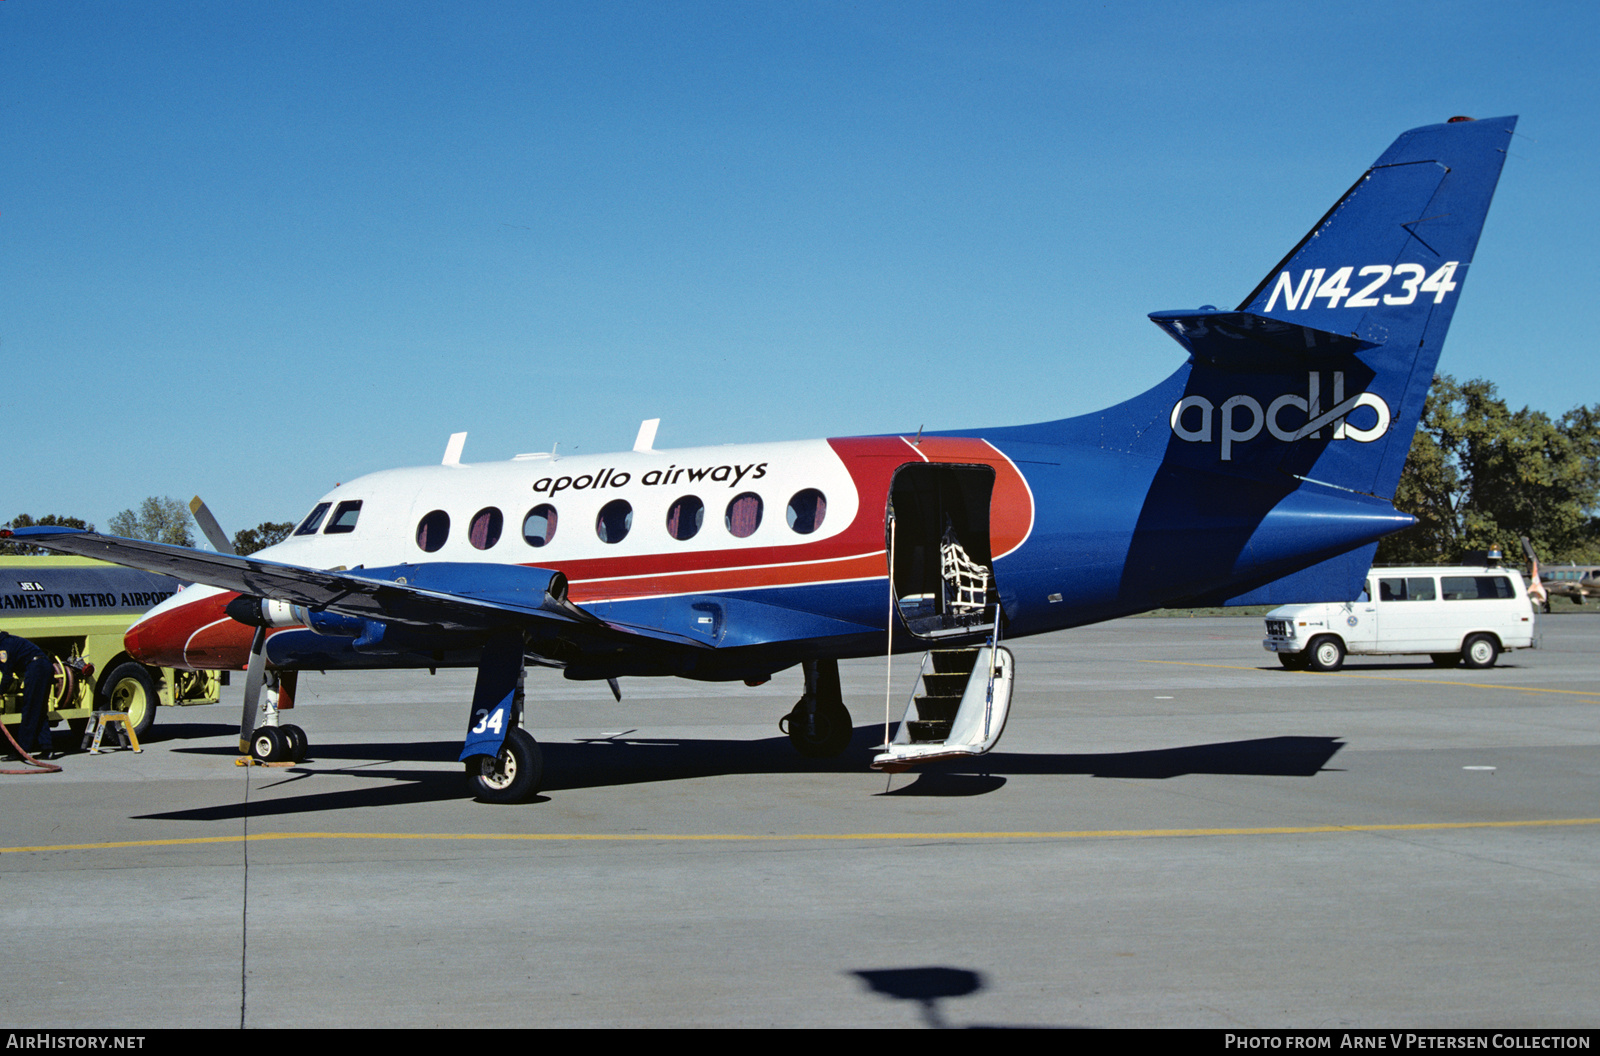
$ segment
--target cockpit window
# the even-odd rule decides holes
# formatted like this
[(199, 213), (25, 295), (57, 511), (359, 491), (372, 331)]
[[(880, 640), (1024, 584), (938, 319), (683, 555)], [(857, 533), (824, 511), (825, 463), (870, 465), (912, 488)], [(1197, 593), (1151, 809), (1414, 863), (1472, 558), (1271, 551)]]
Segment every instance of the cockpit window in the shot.
[(416, 535), (417, 546), (426, 552), (436, 552), (444, 546), (449, 534), (450, 523), (448, 514), (441, 510), (435, 510), (424, 516), (419, 523)]
[(362, 506), (362, 500), (342, 501), (335, 511), (333, 517), (324, 531), (324, 534), (346, 534), (354, 531)]
[(331, 504), (327, 502), (323, 502), (316, 505), (295, 531), (294, 535), (311, 535), (316, 533)]

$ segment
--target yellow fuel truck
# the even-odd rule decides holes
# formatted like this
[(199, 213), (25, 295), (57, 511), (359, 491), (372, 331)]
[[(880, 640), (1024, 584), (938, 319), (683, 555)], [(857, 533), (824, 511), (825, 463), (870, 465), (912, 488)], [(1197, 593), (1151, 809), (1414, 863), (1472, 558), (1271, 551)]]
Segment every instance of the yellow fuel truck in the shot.
[[(189, 671), (143, 665), (124, 650), (123, 635), (137, 616), (177, 591), (182, 584), (170, 577), (73, 556), (0, 556), (0, 629), (32, 641), (56, 659), (55, 674), (48, 705), (50, 721), (67, 721), (74, 730), (81, 730), (93, 709), (124, 711), (141, 738), (154, 722), (157, 707), (217, 703), (222, 679), (216, 671)], [(20, 721), (20, 686), (14, 683), (0, 697), (0, 718), (10, 726)]]

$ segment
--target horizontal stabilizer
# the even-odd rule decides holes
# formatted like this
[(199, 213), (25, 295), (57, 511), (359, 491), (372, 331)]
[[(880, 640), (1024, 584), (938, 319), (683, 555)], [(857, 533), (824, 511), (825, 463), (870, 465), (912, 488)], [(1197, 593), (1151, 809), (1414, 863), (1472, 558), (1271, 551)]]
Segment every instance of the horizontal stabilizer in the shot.
[(1191, 311), (1168, 311), (1152, 313), (1148, 317), (1188, 350), (1194, 361), (1224, 371), (1255, 373), (1319, 368), (1332, 365), (1336, 360), (1376, 347), (1376, 343), (1246, 311), (1203, 309)]

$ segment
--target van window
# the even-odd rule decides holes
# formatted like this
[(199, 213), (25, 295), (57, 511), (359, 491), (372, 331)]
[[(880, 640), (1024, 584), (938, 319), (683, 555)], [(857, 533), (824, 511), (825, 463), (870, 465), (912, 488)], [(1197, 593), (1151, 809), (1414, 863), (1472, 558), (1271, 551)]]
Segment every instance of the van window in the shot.
[(1437, 601), (1435, 583), (1433, 577), (1388, 577), (1379, 580), (1379, 600), (1383, 602), (1414, 601)]
[(1501, 576), (1442, 576), (1442, 589), (1445, 600), (1477, 600), (1508, 599), (1515, 596), (1509, 578)]
[(294, 535), (311, 535), (316, 533), (331, 504), (325, 502), (317, 504), (295, 531)]
[(362, 506), (362, 500), (340, 502), (323, 534), (346, 534), (354, 531)]

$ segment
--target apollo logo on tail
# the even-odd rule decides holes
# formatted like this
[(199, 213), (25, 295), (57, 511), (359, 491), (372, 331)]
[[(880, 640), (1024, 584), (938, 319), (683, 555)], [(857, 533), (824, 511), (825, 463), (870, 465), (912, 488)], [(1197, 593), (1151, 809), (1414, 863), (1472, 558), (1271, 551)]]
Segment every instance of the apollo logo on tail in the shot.
[[(1174, 404), (1170, 418), (1171, 432), (1180, 439), (1192, 443), (1220, 442), (1220, 459), (1231, 461), (1233, 444), (1254, 440), (1264, 428), (1277, 440), (1290, 443), (1306, 438), (1321, 439), (1321, 430), (1332, 427), (1332, 439), (1370, 443), (1386, 435), (1393, 417), (1387, 401), (1366, 390), (1347, 399), (1344, 395), (1345, 372), (1334, 370), (1332, 380), (1332, 408), (1324, 412), (1321, 403), (1321, 372), (1309, 372), (1306, 396), (1288, 393), (1277, 396), (1263, 409), (1261, 402), (1247, 394), (1232, 395), (1223, 401), (1219, 412), (1212, 400), (1200, 395), (1190, 395)], [(1370, 408), (1376, 417), (1368, 426), (1348, 420), (1361, 407)], [(1286, 427), (1281, 413), (1292, 408), (1304, 419), (1297, 427), (1292, 414)]]

